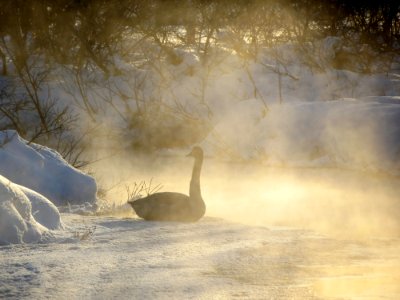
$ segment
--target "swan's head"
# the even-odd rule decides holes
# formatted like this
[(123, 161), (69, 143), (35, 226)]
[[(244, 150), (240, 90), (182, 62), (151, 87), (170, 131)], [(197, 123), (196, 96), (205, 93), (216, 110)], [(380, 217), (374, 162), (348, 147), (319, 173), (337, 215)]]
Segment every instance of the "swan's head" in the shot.
[(194, 146), (192, 150), (187, 156), (191, 156), (197, 159), (198, 158), (203, 158), (203, 151), (201, 147), (198, 146)]

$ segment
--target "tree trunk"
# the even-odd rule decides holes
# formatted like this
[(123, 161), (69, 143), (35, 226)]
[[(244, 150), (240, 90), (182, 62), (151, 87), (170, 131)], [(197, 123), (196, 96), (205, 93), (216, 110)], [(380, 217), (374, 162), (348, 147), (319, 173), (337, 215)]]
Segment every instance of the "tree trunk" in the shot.
[(7, 64), (6, 56), (2, 50), (0, 48), (0, 55), (2, 63), (2, 74), (3, 76), (7, 76), (8, 75)]

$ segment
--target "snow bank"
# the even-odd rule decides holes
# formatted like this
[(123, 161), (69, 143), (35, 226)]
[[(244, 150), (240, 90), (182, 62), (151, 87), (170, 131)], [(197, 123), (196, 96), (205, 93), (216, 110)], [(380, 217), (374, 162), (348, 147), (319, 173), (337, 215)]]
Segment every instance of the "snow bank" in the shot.
[[(40, 241), (48, 229), (35, 220), (32, 214), (32, 206), (30, 201), (21, 188), (4, 177), (0, 175), (0, 244), (19, 243), (27, 242), (27, 243)], [(40, 205), (38, 205), (38, 200), (34, 205), (35, 209), (39, 210), (43, 223), (48, 225), (54, 229), (60, 226), (60, 219), (58, 213), (58, 219), (55, 217), (56, 211), (42, 199)], [(42, 218), (50, 212), (49, 219)]]
[(221, 119), (213, 130), (202, 143), (207, 152), (216, 154), (221, 153), (244, 159), (262, 159), (271, 165), (324, 166), (335, 166), (377, 171), (383, 171), (395, 174), (400, 174), (400, 97), (370, 97), (362, 99), (346, 99), (322, 102), (297, 102), (271, 105), (268, 112), (259, 100), (254, 99), (240, 102), (236, 105)]
[[(91, 177), (70, 166), (57, 152), (46, 147), (38, 145), (33, 143), (29, 144), (14, 131), (9, 130), (0, 132), (0, 173), (16, 183), (31, 189), (51, 200), (57, 206), (70, 204), (95, 203), (97, 187), (95, 180)], [(37, 204), (42, 201), (33, 201)], [(41, 197), (32, 197), (38, 199)]]
[(21, 189), (22, 192), (26, 195), (30, 202), (32, 207), (32, 214), (35, 220), (47, 228), (53, 230), (62, 228), (61, 216), (58, 209), (52, 202), (42, 195), (34, 191), (23, 186), (18, 185), (14, 184), (16, 186)]

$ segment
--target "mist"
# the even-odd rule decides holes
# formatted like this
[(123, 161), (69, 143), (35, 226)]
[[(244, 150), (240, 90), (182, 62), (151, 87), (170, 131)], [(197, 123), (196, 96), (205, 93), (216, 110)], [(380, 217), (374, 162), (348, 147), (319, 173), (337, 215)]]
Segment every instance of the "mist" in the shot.
[[(400, 233), (398, 195), (399, 191), (398, 178), (384, 174), (376, 174), (342, 169), (324, 168), (297, 168), (271, 167), (256, 162), (246, 163), (233, 163), (206, 157), (203, 168), (201, 180), (202, 194), (207, 206), (207, 215), (245, 224), (261, 226), (280, 226), (307, 229), (341, 238), (367, 239), (373, 237), (398, 237)], [(159, 156), (122, 159), (119, 164), (117, 159), (96, 163), (95, 173), (107, 179), (105, 187), (113, 188), (108, 192), (108, 200), (123, 205), (128, 199), (126, 187), (144, 180), (154, 185), (162, 184), (161, 191), (174, 191), (188, 194), (193, 160), (184, 156), (182, 151), (182, 156)]]
[[(0, 2), (0, 173), (3, 195), (0, 201), (5, 238), (24, 243), (22, 232), (34, 228), (36, 240), (46, 244), (2, 248), (0, 282), (6, 282), (6, 288), (0, 287), (0, 297), (61, 298), (67, 293), (78, 298), (216, 298), (220, 299), (313, 298), (399, 297), (400, 196), (400, 12), (396, 2), (358, 3), (346, 1), (158, 1), (42, 1)], [(177, 192), (188, 195), (194, 159), (186, 156), (197, 145), (205, 152), (200, 182), (206, 213), (197, 223), (148, 222), (137, 216), (128, 201), (159, 192)], [(56, 217), (57, 225), (47, 229), (34, 222), (42, 213), (31, 206), (27, 187), (42, 195), (38, 202)], [(17, 200), (27, 209), (20, 214)]]

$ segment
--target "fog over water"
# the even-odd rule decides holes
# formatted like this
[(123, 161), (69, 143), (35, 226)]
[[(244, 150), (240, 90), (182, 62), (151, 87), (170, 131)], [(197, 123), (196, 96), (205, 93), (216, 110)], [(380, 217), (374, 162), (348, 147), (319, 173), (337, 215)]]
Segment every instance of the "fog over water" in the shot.
[[(206, 215), (252, 225), (294, 227), (315, 230), (321, 233), (337, 236), (366, 238), (373, 237), (400, 237), (400, 205), (398, 198), (400, 191), (400, 179), (392, 176), (340, 169), (320, 168), (273, 168), (257, 163), (231, 163), (205, 157), (201, 178), (202, 194), (207, 206)], [(161, 191), (173, 191), (188, 194), (189, 184), (193, 161), (189, 158), (183, 156), (154, 156), (150, 158), (133, 157), (119, 164), (117, 157), (97, 163), (95, 167), (99, 174), (108, 174), (100, 177), (100, 184), (107, 188), (113, 187), (107, 194), (107, 199), (119, 204), (127, 200), (126, 187), (144, 180), (148, 182), (152, 179), (152, 185), (162, 184)]]

